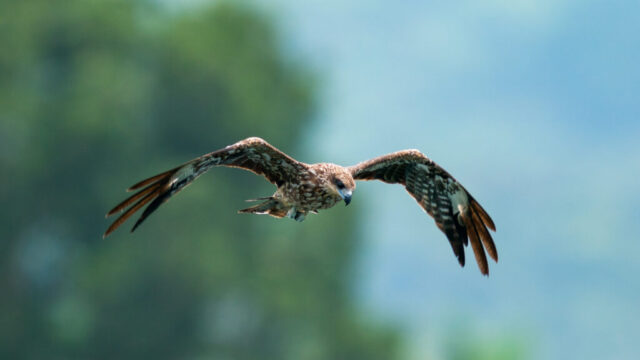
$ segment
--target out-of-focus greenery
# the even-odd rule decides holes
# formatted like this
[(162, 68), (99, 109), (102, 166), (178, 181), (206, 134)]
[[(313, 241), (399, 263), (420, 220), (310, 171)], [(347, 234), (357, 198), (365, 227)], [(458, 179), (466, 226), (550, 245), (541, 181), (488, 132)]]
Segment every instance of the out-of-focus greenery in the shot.
[(532, 338), (531, 334), (521, 328), (513, 329), (510, 333), (484, 334), (478, 329), (471, 330), (470, 326), (456, 320), (453, 325), (448, 334), (445, 346), (445, 358), (451, 360), (521, 360), (532, 359), (533, 350), (531, 346)]
[(260, 136), (293, 155), (302, 147), (299, 136), (313, 114), (314, 79), (301, 65), (283, 57), (276, 34), (265, 17), (246, 7), (224, 3), (170, 11), (153, 1), (81, 0), (6, 0), (0, 3), (0, 195), (3, 211), (0, 221), (0, 359), (141, 359), (397, 359), (400, 340), (396, 332), (360, 318), (350, 297), (351, 265), (357, 245), (352, 214), (338, 208), (309, 219), (303, 224), (261, 216), (237, 215), (235, 211), (247, 205), (241, 200), (272, 194), (272, 185), (254, 175), (233, 169), (214, 169), (164, 206), (131, 236), (126, 225), (104, 241), (100, 236), (109, 223), (102, 215), (126, 195), (122, 190), (134, 182), (202, 154), (249, 136)]

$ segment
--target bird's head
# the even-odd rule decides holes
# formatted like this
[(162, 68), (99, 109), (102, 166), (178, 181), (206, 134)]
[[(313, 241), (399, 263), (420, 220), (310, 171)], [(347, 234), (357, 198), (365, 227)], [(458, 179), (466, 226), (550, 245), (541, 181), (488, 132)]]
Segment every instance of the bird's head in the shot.
[(352, 194), (356, 187), (355, 182), (349, 171), (343, 168), (339, 168), (341, 170), (334, 173), (331, 179), (331, 185), (333, 189), (344, 201), (346, 206), (351, 202)]

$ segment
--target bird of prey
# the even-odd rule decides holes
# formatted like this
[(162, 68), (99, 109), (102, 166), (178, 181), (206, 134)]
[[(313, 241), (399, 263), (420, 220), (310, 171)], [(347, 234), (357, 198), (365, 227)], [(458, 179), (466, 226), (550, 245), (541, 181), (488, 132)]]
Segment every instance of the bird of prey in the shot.
[(239, 213), (266, 214), (279, 218), (288, 217), (302, 222), (307, 214), (332, 207), (341, 201), (350, 204), (356, 185), (354, 180), (379, 180), (387, 183), (403, 185), (407, 191), (434, 220), (439, 229), (446, 235), (461, 266), (465, 264), (464, 247), (470, 242), (481, 273), (488, 276), (488, 266), (485, 251), (497, 262), (497, 250), (487, 227), (495, 232), (495, 225), (488, 214), (463, 186), (441, 167), (417, 150), (404, 150), (382, 156), (348, 167), (328, 163), (306, 164), (295, 160), (260, 138), (250, 137), (224, 148), (199, 157), (174, 168), (139, 182), (127, 190), (137, 192), (109, 211), (107, 217), (124, 211), (105, 232), (104, 237), (109, 235), (139, 209), (148, 204), (131, 230), (133, 231), (164, 202), (188, 185), (206, 171), (215, 166), (223, 166), (241, 168), (263, 176), (278, 188), (272, 196), (253, 200), (262, 202), (256, 205), (239, 211)]

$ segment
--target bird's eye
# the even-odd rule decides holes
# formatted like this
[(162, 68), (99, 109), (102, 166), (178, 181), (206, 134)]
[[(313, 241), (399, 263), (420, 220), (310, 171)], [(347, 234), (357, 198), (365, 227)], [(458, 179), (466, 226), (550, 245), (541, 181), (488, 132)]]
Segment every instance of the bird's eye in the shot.
[(343, 189), (345, 186), (343, 182), (341, 180), (337, 179), (335, 181), (336, 186), (340, 189)]

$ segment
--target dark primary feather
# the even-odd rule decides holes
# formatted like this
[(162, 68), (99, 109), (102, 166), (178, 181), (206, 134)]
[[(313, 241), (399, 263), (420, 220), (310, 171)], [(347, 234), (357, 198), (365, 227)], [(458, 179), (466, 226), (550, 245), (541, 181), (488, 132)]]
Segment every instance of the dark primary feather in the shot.
[(497, 262), (498, 258), (497, 250), (490, 234), (482, 221), (478, 215), (475, 211), (469, 211), (470, 214), (473, 220), (473, 222), (484, 247), (484, 248), (492, 259)]
[(488, 274), (488, 265), (485, 253), (482, 245), (480, 241), (478, 233), (476, 227), (471, 218), (471, 214), (469, 213), (462, 212), (460, 216), (467, 230), (472, 249), (473, 249), (477, 264), (482, 274)]
[(146, 179), (139, 182), (133, 185), (127, 189), (127, 192), (133, 191), (145, 186), (152, 184), (165, 177), (173, 173), (183, 166), (184, 165), (182, 165), (178, 167), (164, 172)]
[(116, 229), (132, 215), (161, 192), (161, 185), (157, 184), (153, 184), (148, 187), (135, 194), (131, 197), (118, 205), (107, 214), (107, 217), (123, 210), (133, 201), (141, 197), (138, 201), (115, 220), (104, 233), (103, 238), (107, 236)]
[(482, 220), (483, 223), (490, 229), (496, 232), (496, 228), (494, 223), (488, 214), (474, 198), (469, 194), (469, 196), (473, 210), (479, 215)]
[[(495, 230), (495, 226), (490, 217), (475, 199), (447, 172), (417, 150), (406, 150), (382, 156), (356, 165), (349, 168), (355, 180), (378, 180), (388, 183), (395, 183), (402, 184), (409, 193), (434, 220), (439, 229), (447, 236), (455, 256), (463, 267), (465, 263), (464, 246), (470, 242), (476, 258), (481, 273), (488, 274), (488, 265), (486, 260), (485, 249), (491, 258), (497, 261), (498, 257), (495, 245), (487, 229)], [(467, 196), (469, 204), (464, 210), (454, 209), (448, 194), (457, 191), (463, 191)]]
[(163, 203), (213, 166), (222, 166), (242, 168), (263, 176), (268, 180), (278, 186), (288, 181), (293, 181), (298, 173), (306, 169), (306, 165), (291, 158), (262, 139), (253, 137), (246, 139), (234, 144), (192, 160), (178, 167), (141, 181), (130, 187), (127, 191), (138, 190), (135, 194), (126, 199), (107, 213), (107, 217), (123, 211), (126, 211), (112, 223), (103, 236), (106, 237), (123, 223), (143, 206), (150, 203), (132, 228), (132, 232), (151, 214)]

